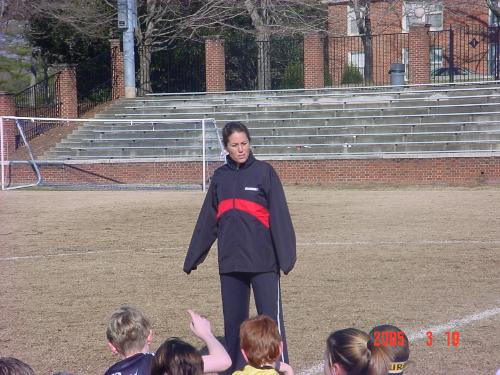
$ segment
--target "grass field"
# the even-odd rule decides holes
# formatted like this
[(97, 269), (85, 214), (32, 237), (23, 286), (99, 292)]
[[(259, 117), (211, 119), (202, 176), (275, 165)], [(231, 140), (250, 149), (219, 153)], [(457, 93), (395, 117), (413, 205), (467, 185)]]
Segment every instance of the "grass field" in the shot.
[[(351, 326), (366, 330), (377, 324), (392, 323), (405, 330), (411, 339), (411, 362), (406, 374), (493, 374), (500, 365), (500, 188), (416, 188), (373, 190), (340, 190), (325, 188), (288, 187), (286, 191), (298, 240), (298, 262), (293, 272), (282, 279), (282, 291), (291, 362), (299, 375), (313, 375), (319, 371), (326, 336), (333, 330)], [(156, 335), (152, 347), (154, 351), (167, 336), (179, 336), (201, 345), (189, 332), (186, 308), (193, 308), (211, 319), (216, 335), (222, 335), (222, 318), (215, 245), (206, 262), (189, 276), (181, 272), (184, 256), (204, 195), (197, 191), (24, 191), (0, 192), (0, 272), (2, 280), (0, 291), (0, 356), (16, 356), (31, 364), (39, 375), (65, 370), (78, 374), (101, 374), (118, 359), (106, 347), (105, 328), (107, 318), (116, 307), (128, 303), (142, 308), (152, 319)], [(460, 332), (459, 346), (448, 346), (446, 332)], [(426, 346), (427, 331), (434, 332), (433, 346)]]

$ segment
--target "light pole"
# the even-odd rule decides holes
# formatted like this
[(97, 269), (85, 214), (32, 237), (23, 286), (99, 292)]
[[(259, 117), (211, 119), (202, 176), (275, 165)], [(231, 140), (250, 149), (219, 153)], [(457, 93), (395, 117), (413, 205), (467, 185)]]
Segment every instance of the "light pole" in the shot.
[(123, 30), (123, 47), (124, 69), (125, 98), (136, 98), (135, 65), (135, 53), (134, 32), (137, 20), (137, 10), (135, 0), (118, 0), (117, 4), (118, 6), (118, 27)]

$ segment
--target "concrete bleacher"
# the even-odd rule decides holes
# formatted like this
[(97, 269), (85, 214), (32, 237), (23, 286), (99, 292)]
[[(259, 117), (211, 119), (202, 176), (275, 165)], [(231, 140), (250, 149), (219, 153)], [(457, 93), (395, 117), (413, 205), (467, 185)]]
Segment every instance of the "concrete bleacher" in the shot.
[[(339, 89), (237, 92), (203, 94), (199, 93), (170, 95), (160, 94), (140, 98), (120, 100), (95, 117), (98, 119), (112, 119), (118, 122), (88, 122), (44, 155), (46, 159), (153, 158), (172, 158), (197, 159), (201, 157), (202, 141), (200, 121), (175, 122), (176, 119), (191, 119), (214, 118), (220, 130), (227, 121), (243, 121), (249, 126), (252, 136), (252, 144), (255, 155), (266, 158), (366, 157), (467, 154), (489, 154), (500, 153), (500, 85), (479, 84), (419, 86), (401, 88), (381, 87), (346, 90)], [(220, 139), (213, 124), (206, 122), (206, 150), (208, 158), (217, 159), (221, 153)]]

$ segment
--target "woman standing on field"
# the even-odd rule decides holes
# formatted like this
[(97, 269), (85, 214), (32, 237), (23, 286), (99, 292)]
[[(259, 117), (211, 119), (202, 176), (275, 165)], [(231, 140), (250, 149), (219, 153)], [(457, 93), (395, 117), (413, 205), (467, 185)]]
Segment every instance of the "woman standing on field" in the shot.
[(184, 271), (188, 274), (203, 262), (214, 241), (218, 238), (218, 258), (224, 319), (224, 325), (226, 345), (233, 363), (230, 371), (241, 369), (245, 363), (239, 348), (239, 327), (249, 316), (250, 286), (253, 291), (258, 314), (268, 315), (277, 322), (284, 345), (281, 361), (288, 362), (280, 289), (280, 270), (287, 275), (292, 269), (296, 260), (296, 247), (294, 230), (281, 183), (274, 169), (267, 163), (255, 159), (250, 148), (250, 135), (246, 126), (240, 122), (228, 122), (222, 132), (224, 146), (227, 152), (226, 163), (215, 171), (193, 233), (184, 265)]

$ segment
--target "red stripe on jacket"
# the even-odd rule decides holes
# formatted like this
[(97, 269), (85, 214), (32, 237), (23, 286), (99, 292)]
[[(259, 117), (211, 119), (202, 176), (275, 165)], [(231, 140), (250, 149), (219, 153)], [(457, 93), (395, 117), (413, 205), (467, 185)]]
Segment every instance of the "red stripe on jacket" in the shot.
[(226, 212), (232, 209), (236, 209), (247, 213), (255, 217), (267, 228), (269, 228), (269, 213), (267, 209), (261, 205), (251, 201), (242, 199), (236, 199), (227, 199), (220, 202), (218, 206), (217, 215), (217, 220)]

